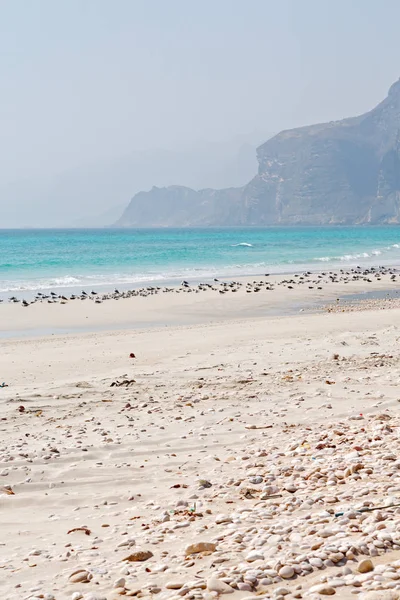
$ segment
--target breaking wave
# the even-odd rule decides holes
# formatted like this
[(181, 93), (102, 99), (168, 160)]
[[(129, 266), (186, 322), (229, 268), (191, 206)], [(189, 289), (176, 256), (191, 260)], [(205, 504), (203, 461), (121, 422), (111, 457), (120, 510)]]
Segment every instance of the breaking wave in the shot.
[(320, 262), (347, 262), (360, 259), (364, 259), (371, 258), (382, 255), (389, 252), (400, 248), (400, 244), (393, 244), (381, 249), (376, 249), (369, 252), (363, 252), (351, 254), (346, 254), (342, 255), (317, 257), (312, 260)]

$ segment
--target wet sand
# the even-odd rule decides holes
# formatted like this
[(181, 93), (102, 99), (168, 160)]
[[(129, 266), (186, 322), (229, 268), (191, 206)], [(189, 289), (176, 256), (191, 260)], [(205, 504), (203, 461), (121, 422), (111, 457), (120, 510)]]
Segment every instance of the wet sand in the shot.
[(25, 307), (20, 301), (0, 304), (0, 337), (23, 337), (96, 331), (113, 331), (123, 329), (141, 330), (154, 327), (159, 328), (166, 326), (187, 326), (235, 320), (291, 315), (301, 311), (313, 310), (351, 294), (361, 295), (367, 292), (384, 293), (394, 293), (400, 289), (400, 277), (395, 269), (386, 268), (367, 270), (355, 270), (287, 275), (224, 281), (215, 281), (202, 284), (164, 288), (152, 286), (135, 290), (107, 295), (95, 294), (73, 295), (73, 300), (48, 294)]

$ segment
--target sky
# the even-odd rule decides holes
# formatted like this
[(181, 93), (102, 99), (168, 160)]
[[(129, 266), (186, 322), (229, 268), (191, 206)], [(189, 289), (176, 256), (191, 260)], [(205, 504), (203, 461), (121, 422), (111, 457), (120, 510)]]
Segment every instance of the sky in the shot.
[[(165, 150), (178, 153), (212, 143), (237, 145), (237, 139), (254, 139), (297, 126), (356, 115), (368, 110), (384, 98), (391, 84), (400, 77), (398, 30), (400, 5), (397, 0), (197, 0), (0, 0), (0, 208), (11, 223), (19, 223), (18, 216), (29, 204), (39, 220), (50, 202), (54, 210), (66, 200), (57, 190), (70, 173), (72, 201), (77, 216), (84, 203), (74, 171), (94, 173), (84, 195), (88, 210), (95, 210), (94, 200), (85, 196), (96, 193), (95, 177), (110, 165), (138, 154)], [(103, 194), (99, 211), (121, 203), (131, 186), (133, 194), (142, 182), (137, 177), (117, 194)], [(190, 178), (190, 163), (182, 174)], [(11, 203), (17, 207), (13, 216)]]

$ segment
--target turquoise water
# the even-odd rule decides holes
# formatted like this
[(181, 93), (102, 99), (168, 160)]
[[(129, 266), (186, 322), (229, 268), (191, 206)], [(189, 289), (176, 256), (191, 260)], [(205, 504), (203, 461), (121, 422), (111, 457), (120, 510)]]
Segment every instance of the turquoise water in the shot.
[(400, 265), (400, 227), (359, 228), (259, 228), (131, 230), (0, 230), (0, 294), (31, 292), (41, 290), (107, 289), (111, 286), (122, 288), (133, 287), (149, 282), (161, 284), (187, 279), (198, 281), (218, 276), (233, 277), (243, 275), (286, 272), (309, 269), (313, 270), (360, 265)]

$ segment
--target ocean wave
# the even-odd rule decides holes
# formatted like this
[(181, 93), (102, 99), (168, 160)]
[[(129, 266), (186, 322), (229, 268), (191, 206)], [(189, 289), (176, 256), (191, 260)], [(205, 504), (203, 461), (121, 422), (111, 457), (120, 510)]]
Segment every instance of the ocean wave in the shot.
[(118, 272), (98, 274), (70, 275), (60, 277), (27, 279), (11, 280), (0, 280), (0, 295), (5, 296), (12, 294), (31, 296), (38, 292), (48, 292), (52, 291), (65, 292), (78, 292), (82, 290), (95, 290), (99, 292), (116, 287), (126, 289), (150, 285), (166, 285), (179, 282), (183, 279), (199, 282), (203, 280), (207, 281), (215, 277), (234, 277), (258, 272), (262, 273), (266, 268), (266, 264), (262, 262), (257, 263), (221, 265), (215, 266), (209, 265), (177, 268), (159, 273), (152, 272), (142, 273), (124, 273)]
[(319, 262), (348, 262), (353, 260), (364, 259), (380, 256), (386, 253), (400, 248), (400, 244), (393, 244), (384, 248), (379, 249), (375, 249), (369, 252), (362, 252), (351, 254), (337, 255), (317, 257), (312, 260)]
[[(0, 295), (4, 298), (10, 295), (30, 297), (39, 291), (44, 292), (54, 291), (60, 293), (87, 291), (95, 290), (99, 292), (115, 289), (129, 289), (153, 285), (163, 286), (178, 283), (183, 279), (194, 282), (206, 281), (216, 277), (226, 280), (243, 276), (261, 275), (265, 273), (279, 274), (321, 269), (329, 267), (337, 268), (343, 265), (350, 266), (379, 264), (398, 264), (400, 255), (400, 243), (379, 247), (379, 242), (374, 241), (370, 242), (370, 248), (362, 252), (349, 242), (338, 251), (339, 244), (330, 245), (324, 242), (319, 251), (323, 256), (311, 257), (319, 252), (315, 249), (310, 255), (311, 248), (296, 247), (291, 240), (289, 248), (256, 244), (256, 248), (250, 252), (230, 250), (228, 244), (224, 244), (223, 253), (214, 255), (210, 254), (193, 257), (192, 264), (188, 264), (190, 258), (177, 262), (164, 260), (158, 267), (157, 262), (152, 263), (148, 270), (145, 263), (139, 267), (140, 271), (135, 273), (135, 266), (122, 265), (103, 268), (97, 265), (94, 269), (84, 265), (81, 269), (72, 265), (50, 272), (50, 269), (25, 271), (14, 278), (10, 275), (0, 277)], [(241, 242), (230, 247), (253, 247), (251, 243)]]
[(65, 286), (66, 285), (70, 285), (75, 283), (79, 283), (81, 281), (76, 277), (70, 276), (66, 276), (64, 277), (56, 278), (53, 280), (55, 285)]
[(345, 262), (357, 259), (366, 258), (370, 257), (369, 253), (363, 252), (365, 253), (352, 254), (348, 254), (340, 256), (327, 256), (314, 258), (315, 261), (322, 262), (334, 262), (341, 261)]
[(126, 275), (114, 274), (108, 275), (89, 275), (78, 277), (67, 276), (65, 277), (56, 277), (49, 279), (21, 280), (5, 281), (7, 280), (0, 281), (0, 293), (15, 292), (32, 292), (71, 289), (69, 290), (83, 289), (89, 287), (98, 287), (133, 284), (132, 285), (154, 281), (161, 281), (168, 278), (161, 274)]

